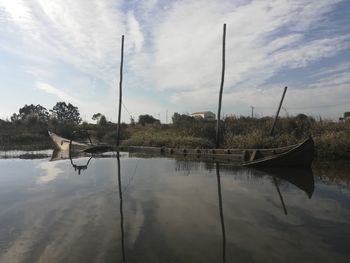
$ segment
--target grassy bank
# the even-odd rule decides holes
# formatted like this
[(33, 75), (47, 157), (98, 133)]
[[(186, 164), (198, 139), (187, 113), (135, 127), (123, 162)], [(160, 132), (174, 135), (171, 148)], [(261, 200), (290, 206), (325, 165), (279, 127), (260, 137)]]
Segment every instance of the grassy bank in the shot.
[[(274, 136), (269, 136), (270, 128), (274, 119), (267, 117), (258, 119), (230, 116), (225, 118), (221, 123), (222, 132), (221, 137), (221, 148), (268, 148), (284, 146), (297, 143), (304, 139), (311, 133), (315, 141), (316, 149), (316, 156), (320, 159), (350, 159), (350, 122), (317, 121), (304, 115), (299, 115), (295, 117), (280, 118), (277, 124)], [(122, 145), (149, 146), (157, 146), (199, 148), (213, 148), (215, 144), (215, 123), (206, 122), (187, 117), (183, 115), (179, 115), (172, 125), (150, 124), (143, 125), (139, 124), (121, 124)], [(30, 125), (7, 122), (2, 122), (0, 126), (0, 149), (4, 150), (15, 149), (25, 149), (29, 150), (44, 149), (53, 147), (46, 130), (50, 130), (70, 139), (71, 133), (77, 129), (87, 129), (96, 140), (116, 145), (116, 135), (117, 125), (113, 123), (107, 123), (103, 125), (89, 124), (85, 123), (80, 125), (49, 123), (38, 123)]]

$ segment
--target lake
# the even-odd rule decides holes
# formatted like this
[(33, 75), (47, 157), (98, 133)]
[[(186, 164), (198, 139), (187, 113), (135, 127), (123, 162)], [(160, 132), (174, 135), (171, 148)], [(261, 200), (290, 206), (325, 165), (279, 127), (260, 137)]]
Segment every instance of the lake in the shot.
[(349, 262), (350, 258), (350, 166), (346, 163), (315, 163), (312, 170), (298, 170), (290, 169), (265, 171), (242, 168), (221, 164), (156, 157), (148, 158), (122, 153), (120, 159), (113, 154), (97, 158), (82, 158), (50, 161), (51, 151), (26, 153), (22, 152), (0, 153), (0, 243), (0, 262), (212, 262)]

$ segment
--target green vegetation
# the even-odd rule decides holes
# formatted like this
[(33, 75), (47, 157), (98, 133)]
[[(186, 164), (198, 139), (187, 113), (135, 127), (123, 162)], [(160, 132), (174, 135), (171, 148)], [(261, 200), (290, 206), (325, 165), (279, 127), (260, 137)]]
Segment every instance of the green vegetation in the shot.
[[(319, 158), (326, 159), (350, 159), (350, 121), (336, 122), (323, 120), (318, 121), (303, 114), (300, 114), (294, 117), (280, 118), (276, 124), (274, 137), (270, 137), (269, 133), (274, 119), (270, 117), (257, 118), (228, 116), (221, 121), (221, 148), (269, 148), (289, 145), (299, 142), (312, 134), (316, 144), (316, 153)], [(82, 123), (78, 108), (70, 104), (59, 102), (50, 111), (39, 105), (26, 105), (20, 109), (18, 114), (13, 114), (10, 121), (0, 120), (0, 149), (41, 149), (53, 147), (46, 131), (50, 130), (64, 137), (69, 138), (74, 130), (84, 129), (89, 131), (92, 137), (96, 140), (116, 145), (116, 136), (117, 124), (107, 121), (106, 117), (100, 113), (95, 113), (92, 118), (97, 124)], [(133, 120), (130, 124), (122, 124), (121, 128), (122, 144), (140, 146), (157, 146), (201, 148), (212, 148), (215, 144), (215, 122), (208, 122), (185, 115), (175, 113), (172, 119), (174, 124), (165, 125), (150, 115), (140, 115), (136, 124)]]

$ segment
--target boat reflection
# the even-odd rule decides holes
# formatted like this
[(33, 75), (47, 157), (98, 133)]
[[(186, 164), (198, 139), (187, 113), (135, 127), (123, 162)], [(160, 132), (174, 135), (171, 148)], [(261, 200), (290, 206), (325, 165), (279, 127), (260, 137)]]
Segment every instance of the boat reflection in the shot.
[[(311, 168), (245, 168), (223, 164), (216, 163), (216, 170), (218, 181), (218, 186), (220, 187), (220, 170), (226, 174), (232, 175), (236, 174), (245, 175), (250, 177), (254, 179), (265, 177), (270, 178), (276, 188), (285, 216), (288, 214), (287, 208), (281, 191), (280, 186), (287, 183), (295, 186), (299, 189), (306, 193), (310, 200), (312, 196), (314, 191), (314, 177), (313, 172)], [(198, 170), (200, 166), (200, 162), (190, 162), (182, 160), (177, 160), (175, 170), (178, 171), (184, 171), (187, 176), (191, 175), (191, 171), (194, 167), (194, 170)], [(204, 163), (205, 170), (211, 170), (214, 164), (215, 163)], [(221, 192), (219, 200), (221, 203)]]
[[(94, 156), (93, 154), (87, 153), (82, 153), (84, 152), (78, 153), (72, 153), (68, 150), (54, 150), (54, 151), (52, 154), (50, 161), (54, 161), (61, 160), (69, 159), (71, 164), (74, 169), (74, 171), (78, 171), (79, 176), (80, 175), (82, 171), (87, 170), (88, 166), (89, 165), (91, 160)], [(85, 157), (89, 158), (87, 162), (84, 164), (79, 164), (75, 163), (74, 159), (83, 158), (87, 158)]]
[(313, 172), (311, 168), (278, 168), (280, 169), (274, 168), (266, 168), (264, 169), (251, 169), (251, 173), (256, 176), (272, 176), (274, 182), (277, 188), (281, 184), (287, 182), (295, 186), (305, 192), (311, 200), (314, 190), (314, 177)]
[(87, 170), (88, 166), (90, 162), (93, 157), (92, 155), (88, 160), (86, 164), (84, 165), (79, 165), (74, 163), (72, 158), (70, 158), (70, 159), (71, 164), (76, 172), (77, 170), (79, 175), (80, 175), (82, 170)]
[[(104, 158), (117, 157), (120, 155), (119, 154), (115, 152), (99, 153), (76, 152), (71, 152), (68, 150), (59, 150), (55, 149), (52, 154), (51, 157), (50, 161), (68, 160), (69, 159), (71, 164), (75, 171), (78, 171), (79, 176), (80, 175), (82, 171), (87, 170), (89, 165), (92, 158)], [(77, 164), (74, 160), (78, 159), (82, 159), (83, 158), (88, 158), (88, 161), (84, 164)]]
[[(275, 186), (278, 187), (283, 184), (287, 183), (291, 184), (295, 186), (307, 194), (307, 195), (311, 200), (314, 190), (314, 177), (313, 170), (310, 168), (248, 168), (230, 165), (224, 163), (220, 163), (220, 172), (226, 173), (224, 175), (244, 175), (253, 179), (262, 178), (262, 177), (271, 178)], [(175, 163), (175, 170), (184, 172), (185, 175), (190, 176), (192, 170), (197, 171), (202, 166), (204, 170), (208, 171), (212, 171), (217, 163), (209, 162), (198, 162), (183, 160), (177, 160)]]

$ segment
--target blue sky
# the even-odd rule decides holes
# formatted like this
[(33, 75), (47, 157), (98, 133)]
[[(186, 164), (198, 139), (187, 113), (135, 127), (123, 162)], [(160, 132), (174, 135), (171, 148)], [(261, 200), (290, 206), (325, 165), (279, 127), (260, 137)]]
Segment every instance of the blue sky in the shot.
[(174, 112), (185, 113), (206, 110), (216, 111), (220, 81), (222, 28), (223, 23), (227, 23), (226, 74), (222, 109), (224, 114), (248, 115), (252, 104), (258, 116), (273, 115), (279, 102), (284, 86), (289, 86), (285, 100), (283, 114), (297, 114), (301, 112), (317, 117), (336, 119), (350, 109), (350, 0), (284, 0), (246, 1), (242, 0), (220, 1), (198, 0), (174, 1), (154, 0), (146, 1), (128, 0), (0, 0), (0, 118), (4, 119), (26, 104), (40, 104), (50, 109), (59, 101), (66, 101), (78, 106), (84, 120), (90, 121), (93, 114), (101, 111), (110, 120), (116, 121), (117, 110), (121, 35), (125, 36), (124, 105), (122, 115), (124, 121), (129, 121), (129, 113), (136, 117), (140, 114), (151, 114), (165, 122), (167, 110), (169, 118)]

